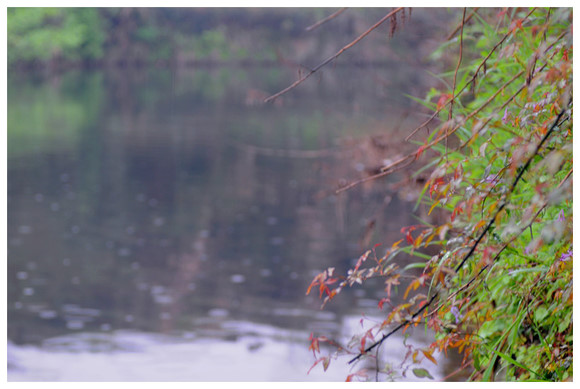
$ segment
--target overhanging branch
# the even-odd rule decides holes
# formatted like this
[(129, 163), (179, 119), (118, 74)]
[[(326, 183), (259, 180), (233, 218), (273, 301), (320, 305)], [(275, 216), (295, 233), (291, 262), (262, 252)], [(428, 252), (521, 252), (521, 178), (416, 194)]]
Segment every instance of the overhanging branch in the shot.
[(295, 88), (320, 69), (335, 59), (339, 56), (345, 51), (349, 49), (360, 41), (383, 23), (391, 17), (405, 8), (400, 6), (386, 15), (371, 27), (350, 43), (345, 46), (336, 53), (315, 67), (309, 72), (305, 75), (286, 88), (275, 94), (265, 99), (264, 102), (266, 103), (274, 100), (280, 96)]

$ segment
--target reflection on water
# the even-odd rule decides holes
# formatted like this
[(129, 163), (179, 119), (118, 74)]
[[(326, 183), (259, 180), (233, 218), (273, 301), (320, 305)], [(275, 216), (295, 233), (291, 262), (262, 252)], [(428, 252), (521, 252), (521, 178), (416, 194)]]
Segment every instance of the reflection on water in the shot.
[[(242, 381), (341, 381), (352, 372), (345, 364), (333, 362), (325, 373), (322, 369), (309, 369), (315, 360), (304, 345), (304, 339), (309, 335), (305, 332), (250, 322), (236, 321), (223, 321), (219, 330), (189, 332), (180, 337), (126, 330), (95, 333), (84, 332), (46, 339), (41, 347), (29, 346), (17, 346), (8, 342), (10, 381)], [(394, 366), (401, 362), (397, 358), (406, 351), (400, 339), (394, 339), (387, 352), (382, 352), (381, 364), (390, 363)], [(353, 330), (359, 325), (357, 317), (343, 317), (343, 329)], [(441, 377), (442, 373), (438, 367), (426, 366), (434, 376)], [(399, 377), (399, 380), (409, 380), (413, 377)], [(426, 345), (423, 340), (415, 345)]]
[[(309, 333), (345, 336), (349, 328), (346, 318), (373, 311), (383, 290), (347, 292), (322, 312), (317, 297), (303, 295), (314, 275), (331, 265), (344, 272), (369, 244), (399, 240), (399, 226), (413, 223), (409, 204), (393, 194), (385, 196), (385, 186), (360, 187), (337, 197), (331, 193), (341, 179), (350, 179), (366, 168), (368, 154), (342, 140), (387, 130), (410, 107), (381, 93), (365, 97), (365, 83), (374, 83), (359, 70), (332, 69), (319, 88), (299, 90), (280, 105), (259, 106), (250, 89), (276, 90), (287, 81), (280, 68), (252, 69), (223, 68), (216, 70), (171, 71), (158, 69), (124, 73), (72, 72), (53, 80), (12, 77), (9, 81), (8, 118), (8, 322), (10, 380), (343, 380), (348, 366), (324, 374), (318, 369), (304, 376), (313, 361), (307, 350)], [(356, 90), (346, 87), (340, 71), (346, 71), (361, 84)], [(361, 235), (375, 215), (379, 221), (361, 245)]]

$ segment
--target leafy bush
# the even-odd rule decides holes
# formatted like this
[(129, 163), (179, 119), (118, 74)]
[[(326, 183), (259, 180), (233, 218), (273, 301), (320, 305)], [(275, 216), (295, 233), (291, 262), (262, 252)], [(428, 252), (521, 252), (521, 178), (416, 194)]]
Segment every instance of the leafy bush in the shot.
[[(427, 154), (433, 155), (417, 173), (431, 172), (419, 201), (432, 212), (438, 209), (447, 215), (444, 223), (437, 225), (426, 223), (401, 229), (404, 236), (380, 257), (372, 250), (367, 251), (345, 277), (335, 276), (332, 267), (315, 277), (308, 291), (317, 288), (325, 303), (337, 296), (343, 288), (374, 278), (384, 279), (385, 295), (377, 304), (386, 311), (384, 321), (362, 334), (354, 335), (351, 347), (340, 345), (323, 336), (311, 336), (311, 349), (319, 355), (321, 341), (335, 345), (336, 353), (318, 358), (326, 370), (331, 360), (341, 355), (351, 355), (351, 362), (372, 357), (382, 342), (394, 333), (421, 324), (435, 332), (435, 340), (428, 348), (414, 349), (411, 345), (402, 367), (401, 375), (426, 358), (437, 364), (433, 353), (455, 349), (463, 355), (461, 370), (469, 371), (471, 380), (530, 380), (559, 381), (572, 379), (572, 255), (572, 9), (488, 9), (464, 10), (462, 20), (449, 41), (433, 54), (441, 58), (455, 58), (454, 69), (440, 76), (449, 89), (431, 91), (422, 103), (433, 112), (431, 118), (409, 135), (414, 137), (429, 124), (438, 126), (420, 144), (416, 151), (388, 166), (384, 166), (378, 178), (415, 161), (425, 161)], [(394, 306), (391, 294), (403, 274), (416, 267), (423, 269), (419, 276), (414, 275), (403, 296), (404, 303)], [(402, 251), (427, 260), (402, 269), (394, 261)], [(426, 369), (414, 368), (413, 372), (417, 378), (432, 377)], [(425, 250), (429, 245), (440, 250), (436, 256), (426, 255)]]
[(59, 58), (70, 60), (91, 59), (98, 59), (102, 57), (105, 37), (101, 24), (101, 19), (96, 8), (8, 8), (7, 31), (8, 63), (24, 61), (46, 61)]

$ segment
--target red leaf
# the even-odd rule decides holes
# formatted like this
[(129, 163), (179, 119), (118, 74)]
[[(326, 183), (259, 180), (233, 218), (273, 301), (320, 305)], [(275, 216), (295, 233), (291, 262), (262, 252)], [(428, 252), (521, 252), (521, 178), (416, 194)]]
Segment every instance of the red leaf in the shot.
[(352, 378), (356, 376), (362, 377), (366, 377), (368, 375), (366, 374), (367, 370), (365, 369), (363, 369), (355, 373), (348, 375), (346, 379), (346, 382), (352, 382)]
[(451, 221), (454, 221), (455, 217), (458, 215), (463, 213), (464, 211), (462, 205), (464, 204), (462, 203), (458, 205), (457, 205), (453, 211), (451, 217)]
[(432, 183), (429, 190), (430, 198), (432, 198), (432, 194), (435, 192), (438, 192), (438, 188), (445, 183), (445, 182), (444, 178), (440, 177), (439, 177)]
[(443, 95), (442, 93), (437, 103), (437, 110), (440, 110), (453, 96), (452, 94), (448, 94), (444, 93)]
[[(319, 347), (319, 339), (314, 337), (312, 332), (310, 335), (309, 341), (310, 339), (311, 343), (309, 347), (309, 351), (312, 350), (313, 352), (314, 357), (316, 357), (316, 352), (320, 352)], [(312, 366), (313, 368), (318, 362), (318, 361)]]
[(410, 232), (410, 230), (406, 235), (406, 239), (409, 244), (414, 244), (414, 240)]
[(315, 277), (308, 288), (306, 294), (307, 296), (310, 292), (312, 287), (320, 283), (321, 282), (324, 275), (324, 273), (321, 273), (316, 276)]
[(310, 368), (307, 373), (308, 375), (312, 369), (319, 363), (324, 360), (328, 358), (326, 357), (322, 357), (320, 358), (314, 362), (314, 363)]
[[(387, 298), (383, 298), (379, 301), (378, 305), (379, 309), (381, 309), (382, 311), (385, 302), (387, 302), (390, 300)], [(390, 291), (390, 283), (389, 285), (389, 293)]]
[(421, 145), (418, 149), (416, 153), (416, 158), (414, 159), (418, 160), (422, 154), (426, 147), (426, 145)]
[(508, 9), (509, 8), (503, 8), (497, 15), (498, 18), (501, 18), (507, 13)]
[(568, 49), (566, 48), (563, 49), (562, 57), (565, 61), (569, 61), (568, 53)]

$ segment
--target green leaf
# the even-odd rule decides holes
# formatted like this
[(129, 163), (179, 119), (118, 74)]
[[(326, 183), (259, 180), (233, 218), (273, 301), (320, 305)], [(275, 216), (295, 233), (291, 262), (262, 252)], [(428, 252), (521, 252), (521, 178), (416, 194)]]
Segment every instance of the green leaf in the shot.
[(419, 378), (425, 378), (434, 379), (431, 375), (426, 369), (420, 368), (416, 368), (412, 370), (412, 371), (415, 376)]
[(506, 326), (506, 322), (503, 320), (491, 320), (482, 324), (479, 330), (478, 335), (483, 338), (486, 338), (498, 332), (502, 332), (502, 331)]
[(541, 306), (537, 308), (534, 313), (534, 317), (535, 321), (541, 321), (547, 316), (549, 312), (548, 311), (544, 306)]
[[(512, 358), (506, 354), (492, 348), (488, 346), (484, 343), (481, 344), (490, 352), (495, 354), (493, 359), (489, 366), (492, 367), (495, 361), (498, 356), (509, 362), (514, 365), (532, 373), (539, 377), (540, 375)], [(489, 381), (490, 376), (488, 373), (492, 370), (488, 367), (484, 376), (484, 381)]]
[(520, 273), (539, 272), (544, 272), (550, 269), (546, 266), (535, 266), (537, 267), (518, 269), (519, 270), (510, 271), (508, 275), (513, 276)]
[(431, 260), (431, 256), (417, 251), (412, 248), (414, 247), (408, 246), (406, 247), (401, 248), (401, 251), (406, 253), (410, 255), (425, 259), (429, 260), (430, 258)]
[(402, 269), (404, 271), (415, 268), (421, 268), (421, 269), (425, 268), (426, 263), (422, 262), (417, 262), (419, 263), (413, 263), (406, 266)]
[(323, 363), (323, 367), (325, 372), (328, 368), (330, 363), (330, 358), (324, 358)]
[(572, 312), (570, 312), (566, 317), (564, 320), (562, 320), (558, 327), (558, 331), (561, 333), (565, 331), (568, 327), (569, 326), (572, 314)]

